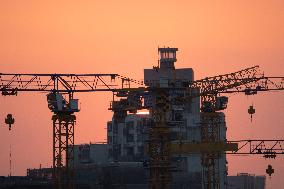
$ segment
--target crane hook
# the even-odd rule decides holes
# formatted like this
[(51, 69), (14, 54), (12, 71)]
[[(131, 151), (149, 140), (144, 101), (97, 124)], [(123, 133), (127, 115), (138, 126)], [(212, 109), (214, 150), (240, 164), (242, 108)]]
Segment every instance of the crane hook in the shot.
[(14, 119), (12, 114), (7, 114), (7, 117), (5, 119), (5, 123), (9, 126), (9, 130), (11, 130), (12, 123), (13, 125), (15, 123), (15, 119)]
[(255, 110), (253, 106), (254, 105), (249, 106), (248, 111), (248, 114), (249, 112), (251, 119), (251, 123), (252, 121), (252, 117), (254, 113), (255, 115)]
[(274, 168), (273, 170), (272, 165), (268, 165), (268, 169), (267, 167), (266, 172), (271, 178), (271, 176), (274, 172)]

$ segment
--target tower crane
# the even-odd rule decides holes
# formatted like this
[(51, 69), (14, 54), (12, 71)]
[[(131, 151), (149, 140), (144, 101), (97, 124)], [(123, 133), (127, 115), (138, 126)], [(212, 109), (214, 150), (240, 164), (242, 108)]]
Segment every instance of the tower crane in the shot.
[[(126, 87), (130, 87), (131, 83), (139, 83), (139, 81), (134, 80), (115, 74), (18, 74), (0, 73), (0, 90), (3, 96), (17, 95), (20, 92), (47, 92), (47, 97), (48, 107), (53, 114), (52, 118), (53, 126), (53, 177), (54, 187), (57, 189), (70, 189), (74, 188), (74, 171), (73, 173), (74, 165), (74, 129), (76, 121), (75, 113), (79, 112), (78, 99), (74, 99), (74, 93), (97, 92), (111, 92), (117, 89), (121, 89)], [(12, 124), (12, 122), (5, 121), (10, 124)]]
[[(191, 89), (198, 88), (200, 90), (201, 104), (201, 143), (209, 144), (208, 149), (208, 153), (202, 153), (203, 179), (203, 188), (208, 189), (218, 189), (220, 184), (219, 177), (219, 171), (215, 164), (221, 152), (227, 151), (229, 149), (226, 145), (233, 145), (235, 143), (227, 143), (223, 150), (220, 149), (216, 151), (210, 152), (210, 148), (218, 149), (218, 147), (210, 146), (215, 143), (217, 144), (221, 142), (220, 133), (220, 119), (218, 111), (226, 109), (228, 101), (227, 97), (217, 95), (228, 93), (243, 93), (246, 95), (254, 95), (262, 91), (275, 91), (284, 90), (284, 77), (267, 77), (261, 74), (258, 66), (254, 66), (234, 73), (222, 75), (206, 78), (192, 82), (187, 86)], [(238, 151), (231, 146), (231, 150)], [(184, 98), (192, 98), (194, 95)], [(269, 156), (272, 154), (265, 154)]]

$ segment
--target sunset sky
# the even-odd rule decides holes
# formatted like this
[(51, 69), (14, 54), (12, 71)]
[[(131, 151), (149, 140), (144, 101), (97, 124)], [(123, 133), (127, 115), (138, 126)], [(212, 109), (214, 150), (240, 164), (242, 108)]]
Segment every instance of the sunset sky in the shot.
[[(143, 79), (143, 69), (157, 65), (157, 46), (167, 46), (179, 48), (176, 67), (181, 68), (190, 67), (194, 69), (196, 79), (237, 71), (244, 68), (259, 65), (267, 76), (284, 76), (284, 0), (278, 0), (175, 0), (153, 0), (135, 1), (131, 0), (89, 1), (75, 1), (1, 0), (0, 5), (0, 72), (5, 73), (116, 73), (137, 79)], [(52, 114), (47, 107), (46, 96), (41, 93), (21, 93), (15, 97), (0, 97), (0, 171), (0, 175), (9, 175), (9, 146), (12, 146), (12, 175), (26, 175), (26, 168), (38, 168), (40, 164), (44, 167), (52, 165), (52, 125), (51, 118)], [(239, 94), (230, 96), (228, 109), (225, 111), (228, 129), (228, 140), (249, 139), (284, 139), (284, 91), (282, 92), (269, 92), (250, 97)], [(111, 94), (104, 93), (76, 94), (80, 100), (81, 110), (77, 115), (77, 121), (75, 139), (77, 144), (84, 143), (106, 141), (106, 122), (111, 119), (112, 113), (107, 110), (111, 98)], [(265, 169), (269, 163), (275, 168), (275, 173), (271, 179), (267, 179), (268, 188), (278, 188), (284, 185), (284, 155), (274, 160), (266, 160), (260, 157), (250, 156), (229, 156), (229, 174), (235, 174), (239, 172), (246, 172), (265, 176)], [(4, 122), (4, 118), (8, 113), (12, 113), (16, 120), (14, 127), (10, 133)], [(247, 109), (253, 103), (256, 109), (256, 113), (251, 124)]]

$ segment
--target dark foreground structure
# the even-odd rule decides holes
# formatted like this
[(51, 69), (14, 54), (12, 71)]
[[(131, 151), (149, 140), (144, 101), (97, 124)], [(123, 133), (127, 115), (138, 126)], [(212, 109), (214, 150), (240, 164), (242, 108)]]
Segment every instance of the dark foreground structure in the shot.
[[(143, 167), (143, 163), (127, 163), (123, 162), (121, 163), (113, 163), (102, 165), (87, 165), (80, 168), (76, 169), (75, 176), (75, 183), (76, 189), (143, 189), (148, 189), (148, 170)], [(2, 177), (0, 180), (0, 189), (24, 189), (28, 188), (35, 189), (43, 189), (52, 188), (52, 180), (49, 173), (53, 170), (49, 168), (47, 169), (36, 169), (28, 170), (28, 175), (25, 177)], [(201, 174), (197, 174), (191, 175), (180, 172), (176, 172), (173, 177), (173, 181), (171, 188), (176, 189), (185, 189), (192, 188), (196, 189), (201, 188)]]
[(51, 180), (43, 179), (34, 179), (34, 180), (28, 177), (20, 177), (15, 176), (11, 177), (0, 177), (0, 189), (48, 189), (52, 188), (52, 184)]
[[(86, 165), (76, 170), (75, 179), (75, 188), (78, 189), (148, 189), (148, 178), (147, 169), (145, 169), (141, 163), (129, 163), (122, 162), (118, 163), (113, 163), (102, 165)], [(32, 169), (28, 170), (28, 175), (24, 177), (0, 177), (0, 189), (50, 189), (54, 187), (51, 178), (52, 168), (45, 168), (43, 169)], [(265, 176), (258, 176), (242, 173), (235, 176), (228, 176), (228, 189), (265, 189)], [(202, 184), (201, 174), (187, 174), (180, 172), (175, 172), (172, 185), (171, 186), (172, 189), (202, 189)]]

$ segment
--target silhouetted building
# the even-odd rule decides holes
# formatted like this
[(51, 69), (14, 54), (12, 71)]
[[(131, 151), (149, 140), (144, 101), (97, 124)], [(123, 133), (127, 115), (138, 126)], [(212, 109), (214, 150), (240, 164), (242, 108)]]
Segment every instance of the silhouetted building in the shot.
[(266, 177), (264, 176), (256, 176), (252, 174), (244, 173), (240, 173), (236, 175), (238, 176), (228, 176), (228, 189), (265, 189), (265, 185)]

